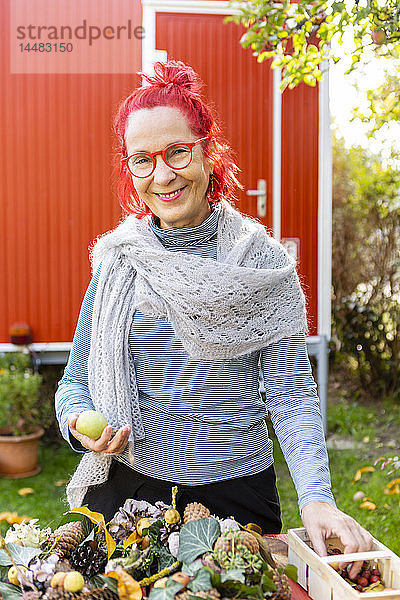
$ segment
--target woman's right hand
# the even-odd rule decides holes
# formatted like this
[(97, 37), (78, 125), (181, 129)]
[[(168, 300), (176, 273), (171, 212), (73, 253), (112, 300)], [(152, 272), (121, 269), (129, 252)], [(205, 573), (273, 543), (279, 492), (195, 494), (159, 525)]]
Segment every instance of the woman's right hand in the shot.
[(68, 423), (69, 429), (73, 436), (87, 449), (96, 452), (113, 455), (122, 453), (127, 445), (131, 429), (129, 425), (122, 427), (113, 435), (113, 430), (111, 426), (106, 426), (102, 433), (101, 437), (96, 440), (94, 440), (87, 436), (80, 433), (76, 430), (76, 423), (79, 413), (74, 413), (68, 416)]

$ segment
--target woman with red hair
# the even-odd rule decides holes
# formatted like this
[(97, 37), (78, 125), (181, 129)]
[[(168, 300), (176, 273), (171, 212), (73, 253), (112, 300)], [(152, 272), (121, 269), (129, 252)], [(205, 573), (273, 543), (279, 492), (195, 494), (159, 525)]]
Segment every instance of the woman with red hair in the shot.
[[(201, 82), (192, 68), (180, 62), (156, 63), (154, 76), (143, 75), (146, 82), (120, 104), (114, 123), (118, 140), (119, 198), (126, 217), (116, 229), (98, 238), (92, 250), (93, 277), (84, 299), (69, 361), (56, 395), (57, 414), (64, 437), (84, 456), (67, 489), (71, 507), (86, 504), (110, 520), (127, 499), (170, 502), (171, 486), (178, 485), (177, 506), (181, 511), (188, 502), (203, 502), (215, 515), (256, 523), (267, 533), (277, 533), (281, 527), (279, 500), (275, 484), (272, 446), (265, 420), (268, 410), (298, 493), (301, 516), (317, 552), (326, 553), (324, 541), (331, 534), (339, 535), (347, 552), (369, 548), (372, 538), (353, 520), (336, 508), (331, 490), (327, 456), (317, 395), (307, 354), (305, 302), (293, 261), (279, 243), (269, 236), (262, 225), (233, 208), (234, 195), (239, 186), (229, 146), (223, 140), (210, 108), (200, 96)], [(76, 430), (78, 413), (93, 408), (105, 415), (108, 425), (95, 441)], [(260, 396), (258, 382), (261, 367), (267, 391), (266, 405)]]

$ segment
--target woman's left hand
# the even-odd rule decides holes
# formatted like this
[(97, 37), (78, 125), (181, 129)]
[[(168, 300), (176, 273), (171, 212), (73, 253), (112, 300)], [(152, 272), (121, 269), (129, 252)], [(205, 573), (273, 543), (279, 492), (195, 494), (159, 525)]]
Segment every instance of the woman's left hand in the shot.
[[(309, 503), (302, 508), (301, 515), (302, 520), (314, 549), (321, 556), (327, 556), (327, 549), (324, 541), (331, 537), (336, 537), (340, 539), (344, 547), (343, 553), (348, 553), (368, 551), (372, 548), (373, 542), (372, 536), (351, 517), (341, 511), (332, 504), (325, 502), (314, 501)], [(358, 574), (362, 566), (362, 561), (353, 563), (348, 575), (352, 578)]]

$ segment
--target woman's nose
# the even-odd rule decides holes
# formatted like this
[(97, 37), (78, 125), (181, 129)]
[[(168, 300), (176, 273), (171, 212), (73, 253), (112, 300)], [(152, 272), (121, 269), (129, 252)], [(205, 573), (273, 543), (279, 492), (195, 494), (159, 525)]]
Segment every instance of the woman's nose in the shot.
[(156, 165), (155, 169), (153, 173), (153, 179), (155, 183), (164, 185), (176, 178), (176, 174), (164, 161), (161, 156), (156, 156)]

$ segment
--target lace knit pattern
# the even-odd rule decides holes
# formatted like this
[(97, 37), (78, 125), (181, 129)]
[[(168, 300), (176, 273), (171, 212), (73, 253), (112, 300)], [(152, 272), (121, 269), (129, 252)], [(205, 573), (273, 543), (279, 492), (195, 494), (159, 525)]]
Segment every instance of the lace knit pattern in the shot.
[[(255, 221), (243, 216), (224, 201), (218, 223), (217, 260), (179, 252), (172, 254), (164, 248), (149, 226), (149, 221), (130, 216), (112, 232), (99, 239), (92, 252), (93, 271), (101, 262), (102, 267), (94, 305), (91, 344), (88, 366), (89, 389), (95, 408), (105, 415), (109, 424), (116, 426), (121, 422), (132, 425), (130, 444), (132, 458), (134, 440), (143, 439), (144, 431), (140, 415), (137, 386), (129, 352), (128, 337), (134, 311), (138, 310), (153, 317), (168, 319), (191, 359), (208, 360), (238, 357), (305, 330), (305, 302), (295, 269), (295, 264), (280, 244), (267, 235), (264, 227)], [(84, 456), (67, 489), (70, 506), (79, 506), (89, 485), (100, 484), (107, 480), (111, 457), (91, 453)]]

